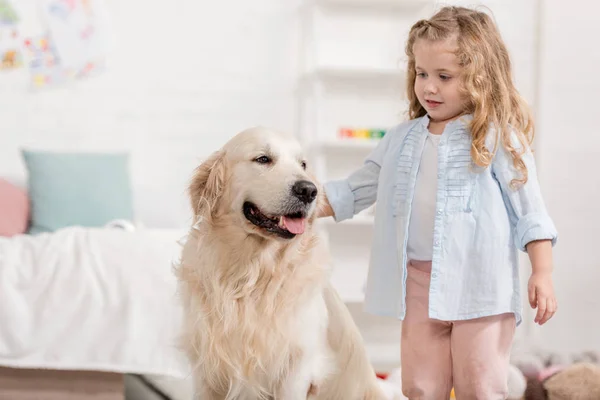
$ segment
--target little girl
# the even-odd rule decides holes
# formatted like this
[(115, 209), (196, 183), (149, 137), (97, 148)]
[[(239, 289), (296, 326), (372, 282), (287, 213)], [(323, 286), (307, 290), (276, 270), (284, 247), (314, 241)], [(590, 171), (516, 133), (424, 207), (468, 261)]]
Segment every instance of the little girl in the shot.
[(552, 249), (558, 234), (547, 212), (541, 195), (530, 145), (533, 138), (533, 121), (527, 106), (514, 87), (508, 52), (492, 19), (484, 13), (460, 7), (445, 7), (430, 19), (418, 21), (411, 29), (406, 47), (408, 58), (408, 90), (410, 120), (390, 129), (362, 166), (346, 179), (325, 183), (325, 205), (319, 216), (333, 216), (337, 222), (350, 218), (378, 200), (367, 287), (366, 310), (375, 314), (403, 319), (401, 349), (403, 393), (410, 399), (448, 399), (453, 386), (458, 399), (506, 399), (509, 356), (515, 328), (521, 321), (521, 301), (517, 250), (526, 251), (533, 266), (528, 288), (530, 306), (537, 308), (536, 323), (543, 324), (553, 316), (557, 308), (552, 281)]

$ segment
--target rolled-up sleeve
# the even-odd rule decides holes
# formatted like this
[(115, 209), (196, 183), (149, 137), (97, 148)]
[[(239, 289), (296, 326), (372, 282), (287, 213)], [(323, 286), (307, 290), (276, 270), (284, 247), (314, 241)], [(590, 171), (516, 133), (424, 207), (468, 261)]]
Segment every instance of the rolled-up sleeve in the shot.
[(391, 135), (388, 131), (384, 137), (377, 146), (367, 158), (361, 168), (350, 174), (346, 179), (331, 181), (324, 184), (325, 193), (330, 204), (334, 212), (334, 219), (339, 222), (351, 218), (356, 214), (372, 205), (376, 200), (380, 170), (391, 139)]
[[(492, 165), (494, 175), (499, 183), (515, 234), (515, 244), (520, 250), (525, 252), (528, 243), (538, 240), (551, 240), (553, 247), (556, 243), (558, 234), (554, 224), (547, 212), (539, 184), (535, 162), (531, 149), (527, 148), (522, 157), (528, 172), (528, 181), (524, 184), (518, 184), (514, 189), (511, 185), (512, 179), (520, 179), (521, 174), (514, 165), (512, 157), (501, 144), (500, 144)], [(512, 142), (515, 146), (519, 144), (516, 134), (513, 134)]]

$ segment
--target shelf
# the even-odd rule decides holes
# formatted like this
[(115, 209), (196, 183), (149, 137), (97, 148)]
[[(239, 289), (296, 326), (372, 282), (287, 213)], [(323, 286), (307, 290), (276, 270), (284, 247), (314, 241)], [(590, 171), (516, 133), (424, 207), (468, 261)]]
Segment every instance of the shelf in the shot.
[(351, 287), (343, 285), (336, 285), (332, 279), (332, 285), (336, 290), (340, 297), (344, 303), (360, 303), (364, 302), (364, 292), (361, 290), (354, 289)]
[(404, 70), (400, 69), (346, 67), (318, 67), (312, 71), (304, 73), (301, 79), (302, 82), (309, 83), (316, 81), (326, 82), (331, 81), (347, 81), (359, 83), (364, 82), (403, 83), (405, 77)]
[(326, 141), (317, 142), (312, 145), (315, 150), (336, 151), (350, 150), (367, 151), (372, 151), (377, 145), (380, 141), (380, 139), (335, 139)]
[[(339, 267), (334, 267), (338, 273), (333, 273), (330, 278), (331, 285), (337, 292), (343, 302), (347, 304), (352, 303), (359, 304), (364, 302), (365, 297), (365, 293), (364, 291), (366, 282), (361, 278), (359, 282), (355, 280), (348, 280), (346, 274), (340, 274)], [(366, 275), (363, 279), (366, 280)]]
[(346, 220), (340, 222), (336, 222), (333, 218), (325, 218), (321, 221), (326, 225), (351, 225), (369, 227), (374, 224), (374, 217), (370, 215), (355, 215), (354, 218)]
[(368, 260), (353, 262), (348, 259), (343, 261), (334, 261), (330, 277), (331, 284), (340, 296), (344, 303), (348, 304), (353, 303), (363, 303), (365, 298), (365, 290), (368, 273)]
[(363, 11), (380, 12), (398, 12), (419, 10), (426, 6), (430, 6), (434, 3), (430, 0), (311, 0), (310, 5), (333, 8), (356, 9)]
[(378, 372), (388, 372), (400, 366), (400, 338), (398, 338), (397, 343), (372, 343), (366, 342), (365, 345), (368, 357), (370, 361)]

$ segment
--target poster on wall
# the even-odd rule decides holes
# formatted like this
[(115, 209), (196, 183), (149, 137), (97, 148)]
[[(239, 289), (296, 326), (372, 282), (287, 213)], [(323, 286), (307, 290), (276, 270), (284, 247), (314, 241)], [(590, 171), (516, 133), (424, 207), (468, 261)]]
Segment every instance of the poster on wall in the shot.
[(25, 52), (28, 59), (34, 86), (39, 87), (66, 83), (73, 80), (89, 77), (98, 73), (104, 69), (108, 47), (108, 20), (107, 13), (102, 0), (37, 0), (40, 12), (40, 19), (45, 28), (44, 32), (40, 35), (25, 38)]
[(23, 66), (23, 43), (21, 34), (19, 30), (20, 17), (13, 3), (9, 0), (0, 0), (0, 71), (13, 70)]
[(28, 74), (31, 85), (35, 88), (40, 88), (61, 85), (83, 78), (90, 77), (104, 70), (109, 44), (108, 13), (102, 0), (0, 0), (0, 71), (22, 68)]

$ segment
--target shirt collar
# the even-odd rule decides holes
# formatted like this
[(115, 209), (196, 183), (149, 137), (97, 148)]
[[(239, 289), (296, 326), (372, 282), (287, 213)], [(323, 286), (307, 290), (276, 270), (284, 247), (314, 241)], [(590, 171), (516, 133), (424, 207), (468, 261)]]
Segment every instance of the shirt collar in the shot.
[[(460, 127), (465, 128), (470, 123), (473, 118), (473, 114), (466, 114), (452, 121), (447, 124), (445, 130), (451, 131), (456, 129)], [(425, 114), (421, 119), (420, 124), (421, 130), (427, 130), (430, 120), (428, 114)]]

